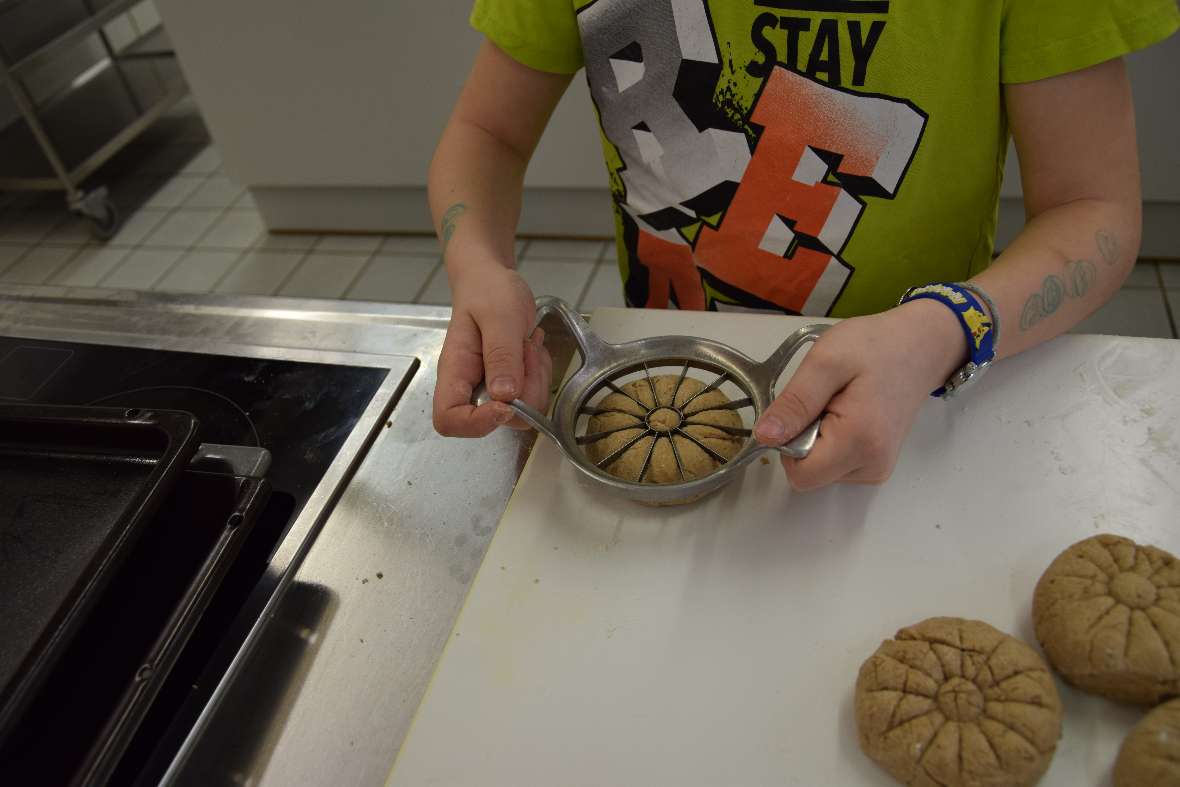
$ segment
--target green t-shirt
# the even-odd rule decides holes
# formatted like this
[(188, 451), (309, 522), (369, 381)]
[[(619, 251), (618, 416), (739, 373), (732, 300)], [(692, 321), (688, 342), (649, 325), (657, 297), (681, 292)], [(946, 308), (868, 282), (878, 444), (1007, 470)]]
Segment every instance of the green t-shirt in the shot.
[(910, 285), (963, 279), (985, 267), (992, 256), (998, 198), (1009, 132), (1001, 85), (1032, 81), (1087, 67), (1159, 41), (1176, 30), (1180, 17), (1175, 0), (518, 0), (476, 0), (471, 23), (510, 56), (538, 70), (571, 74), (584, 67), (600, 123), (617, 220), (619, 263), (629, 305), (692, 308), (758, 308), (813, 315), (851, 316), (888, 309)]

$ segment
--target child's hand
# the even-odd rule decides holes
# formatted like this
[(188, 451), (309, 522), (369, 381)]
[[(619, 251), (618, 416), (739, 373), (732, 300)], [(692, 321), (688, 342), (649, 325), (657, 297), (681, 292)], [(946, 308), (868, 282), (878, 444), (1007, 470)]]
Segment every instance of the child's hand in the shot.
[[(494, 262), (468, 266), (452, 274), (453, 314), (439, 360), (433, 412), (434, 426), (439, 433), (447, 436), (480, 437), (505, 424), (518, 428), (527, 428), (506, 403), (517, 397), (541, 411), (547, 407), (553, 362), (543, 345), (544, 333), (538, 328), (534, 333), (535, 301), (529, 287), (516, 271)], [(474, 387), (484, 380), (495, 401), (477, 408), (470, 403)]]
[(756, 426), (755, 435), (764, 444), (779, 445), (798, 434), (823, 412), (821, 436), (806, 460), (783, 458), (782, 462), (793, 489), (812, 490), (836, 482), (880, 485), (890, 477), (902, 444), (923, 402), (967, 359), (963, 332), (952, 313), (944, 305), (927, 300), (911, 302), (880, 314), (850, 319), (831, 327), (811, 348), (793, 377)]

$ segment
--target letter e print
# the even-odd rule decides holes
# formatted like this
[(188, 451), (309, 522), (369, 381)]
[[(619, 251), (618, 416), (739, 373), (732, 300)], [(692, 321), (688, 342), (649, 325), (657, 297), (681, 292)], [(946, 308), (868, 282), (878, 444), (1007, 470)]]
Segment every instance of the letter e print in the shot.
[(831, 87), (780, 66), (773, 68), (753, 106), (750, 121), (762, 129), (750, 163), (718, 229), (703, 227), (694, 252), (698, 264), (721, 280), (795, 313), (825, 314), (830, 311), (853, 270), (840, 256), (866, 207), (865, 197), (894, 198), (917, 150), (928, 116), (908, 101)]

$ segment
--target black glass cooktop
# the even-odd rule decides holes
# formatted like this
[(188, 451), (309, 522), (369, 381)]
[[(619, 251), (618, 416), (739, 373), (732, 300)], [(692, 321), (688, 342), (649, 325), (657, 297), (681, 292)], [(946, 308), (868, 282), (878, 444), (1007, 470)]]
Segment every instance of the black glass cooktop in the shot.
[[(387, 376), (386, 369), (0, 337), (0, 403), (66, 404), (188, 411), (198, 418), (200, 442), (264, 447), (272, 453), (272, 463), (266, 475), (272, 489), (269, 501), (162, 687), (111, 780), (110, 785), (155, 784), (280, 578), (269, 564), (275, 548), (294, 521)], [(65, 729), (53, 713), (71, 713), (69, 702), (54, 701), (52, 692), (73, 683), (51, 675), (37, 708), (50, 709), (22, 728), (6, 746), (41, 773), (40, 783), (69, 783), (74, 769), (93, 741), (84, 735), (44, 736), (43, 728)], [(6, 762), (5, 747), (0, 746), (0, 767)]]
[(0, 402), (62, 404), (184, 410), (199, 419), (201, 442), (264, 447), (271, 452), (273, 461), (267, 477), (276, 491), (293, 497), (297, 515), (388, 373), (386, 369), (274, 360), (112, 346), (54, 342), (0, 337)]

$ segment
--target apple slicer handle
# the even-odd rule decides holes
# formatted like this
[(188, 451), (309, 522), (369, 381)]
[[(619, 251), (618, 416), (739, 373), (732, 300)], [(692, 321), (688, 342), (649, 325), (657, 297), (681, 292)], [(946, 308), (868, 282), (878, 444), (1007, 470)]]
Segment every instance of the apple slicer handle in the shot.
[[(789, 336), (759, 367), (761, 382), (766, 388), (770, 396), (774, 396), (774, 385), (798, 352), (807, 345), (816, 341), (831, 326), (817, 323), (800, 328)], [(796, 459), (807, 458), (819, 437), (823, 415), (822, 414), (799, 434), (783, 445), (772, 447), (781, 454)]]

